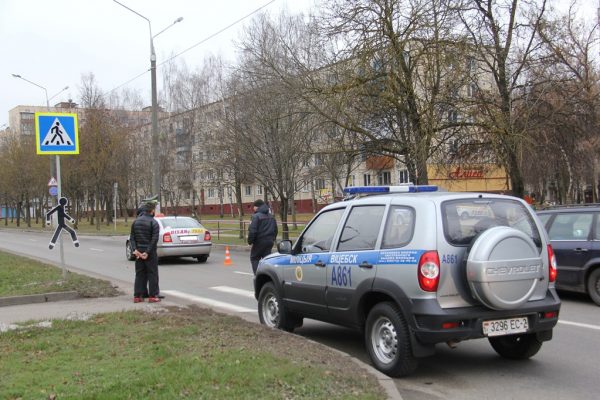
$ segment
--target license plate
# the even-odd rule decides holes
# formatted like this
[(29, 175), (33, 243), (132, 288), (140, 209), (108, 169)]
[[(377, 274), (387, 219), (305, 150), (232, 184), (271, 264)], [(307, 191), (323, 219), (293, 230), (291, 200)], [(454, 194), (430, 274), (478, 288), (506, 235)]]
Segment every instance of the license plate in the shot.
[(483, 323), (483, 334), (487, 336), (497, 336), (515, 334), (520, 333), (524, 333), (528, 331), (528, 317), (519, 317), (517, 318), (513, 318), (497, 320), (485, 321)]
[(179, 237), (180, 241), (185, 242), (194, 242), (198, 240), (198, 236), (194, 235), (195, 236), (181, 236)]

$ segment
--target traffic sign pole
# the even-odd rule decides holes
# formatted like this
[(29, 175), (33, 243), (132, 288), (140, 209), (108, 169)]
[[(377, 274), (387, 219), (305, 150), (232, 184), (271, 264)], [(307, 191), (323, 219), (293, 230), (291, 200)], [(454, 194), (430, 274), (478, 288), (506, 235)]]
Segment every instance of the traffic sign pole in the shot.
[[(59, 248), (60, 246), (60, 256), (62, 271), (63, 280), (67, 280), (67, 272), (64, 255), (64, 246), (62, 233), (59, 238), (60, 243)], [(62, 198), (61, 178), (60, 156), (56, 154), (56, 161), (57, 181), (58, 199)]]

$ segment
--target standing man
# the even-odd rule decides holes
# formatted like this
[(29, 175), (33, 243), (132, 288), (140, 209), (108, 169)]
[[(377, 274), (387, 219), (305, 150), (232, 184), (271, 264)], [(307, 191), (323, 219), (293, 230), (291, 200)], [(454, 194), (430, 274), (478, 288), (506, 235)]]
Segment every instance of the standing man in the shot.
[(144, 204), (138, 217), (133, 223), (131, 227), (130, 240), (131, 247), (136, 258), (135, 264), (134, 303), (144, 302), (143, 297), (148, 292), (148, 302), (159, 302), (158, 291), (158, 266), (157, 245), (159, 237), (159, 227), (158, 223), (154, 218), (156, 202), (150, 201)]
[(255, 274), (260, 260), (271, 253), (272, 248), (278, 233), (277, 223), (270, 211), (268, 205), (261, 199), (254, 201), (254, 211), (249, 228), (248, 237), (248, 244), (252, 245), (251, 250), (250, 258), (254, 274)]

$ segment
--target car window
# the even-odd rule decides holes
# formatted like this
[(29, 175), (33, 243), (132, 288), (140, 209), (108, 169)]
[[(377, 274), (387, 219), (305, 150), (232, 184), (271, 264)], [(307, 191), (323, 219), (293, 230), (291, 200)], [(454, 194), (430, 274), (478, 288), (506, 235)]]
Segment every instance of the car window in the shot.
[(546, 226), (547, 223), (551, 216), (551, 214), (541, 214), (537, 216), (541, 221), (544, 226)]
[(557, 215), (553, 221), (548, 231), (549, 236), (551, 240), (587, 240), (589, 235), (593, 218), (593, 213), (563, 213)]
[(600, 217), (598, 214), (596, 217), (595, 235), (595, 240), (600, 240)]
[(375, 206), (361, 206), (353, 207), (345, 223), (340, 239), (337, 251), (372, 250), (375, 248), (383, 217), (385, 206), (381, 205)]
[(301, 239), (301, 253), (309, 253), (329, 251), (338, 225), (345, 210), (346, 209), (342, 208), (324, 212), (318, 215), (314, 221), (308, 226)]
[(448, 242), (454, 245), (468, 245), (478, 234), (491, 227), (498, 226), (507, 226), (520, 230), (529, 236), (540, 250), (541, 248), (541, 237), (531, 214), (523, 204), (517, 201), (508, 199), (462, 199), (443, 202), (442, 206), (444, 233)]
[(197, 221), (191, 218), (178, 218), (172, 217), (174, 218), (161, 218), (160, 220), (163, 226), (167, 229), (172, 228), (170, 229), (189, 228), (202, 228), (201, 224)]
[(409, 243), (412, 238), (414, 229), (414, 210), (411, 208), (399, 206), (392, 206), (389, 211), (383, 237), (382, 248), (393, 248), (402, 247)]

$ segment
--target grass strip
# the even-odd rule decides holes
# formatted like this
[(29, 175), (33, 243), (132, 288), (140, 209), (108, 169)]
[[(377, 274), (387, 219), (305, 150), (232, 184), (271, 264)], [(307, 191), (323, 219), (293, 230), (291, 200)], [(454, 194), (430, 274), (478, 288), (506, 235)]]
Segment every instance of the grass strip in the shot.
[(68, 272), (66, 280), (63, 280), (61, 269), (57, 267), (26, 258), (6, 253), (0, 251), (0, 297), (37, 294), (54, 292), (77, 291), (82, 297), (105, 297), (118, 295), (119, 291), (112, 286), (110, 282), (74, 273)]
[(384, 399), (385, 395), (375, 379), (358, 366), (325, 347), (285, 333), (248, 322), (236, 317), (222, 315), (206, 309), (192, 307), (184, 309), (176, 308), (151, 313), (134, 311), (98, 315), (87, 321), (54, 321), (51, 328), (29, 328), (0, 334), (0, 370), (4, 372), (0, 383), (0, 398), (11, 399), (196, 399)]

